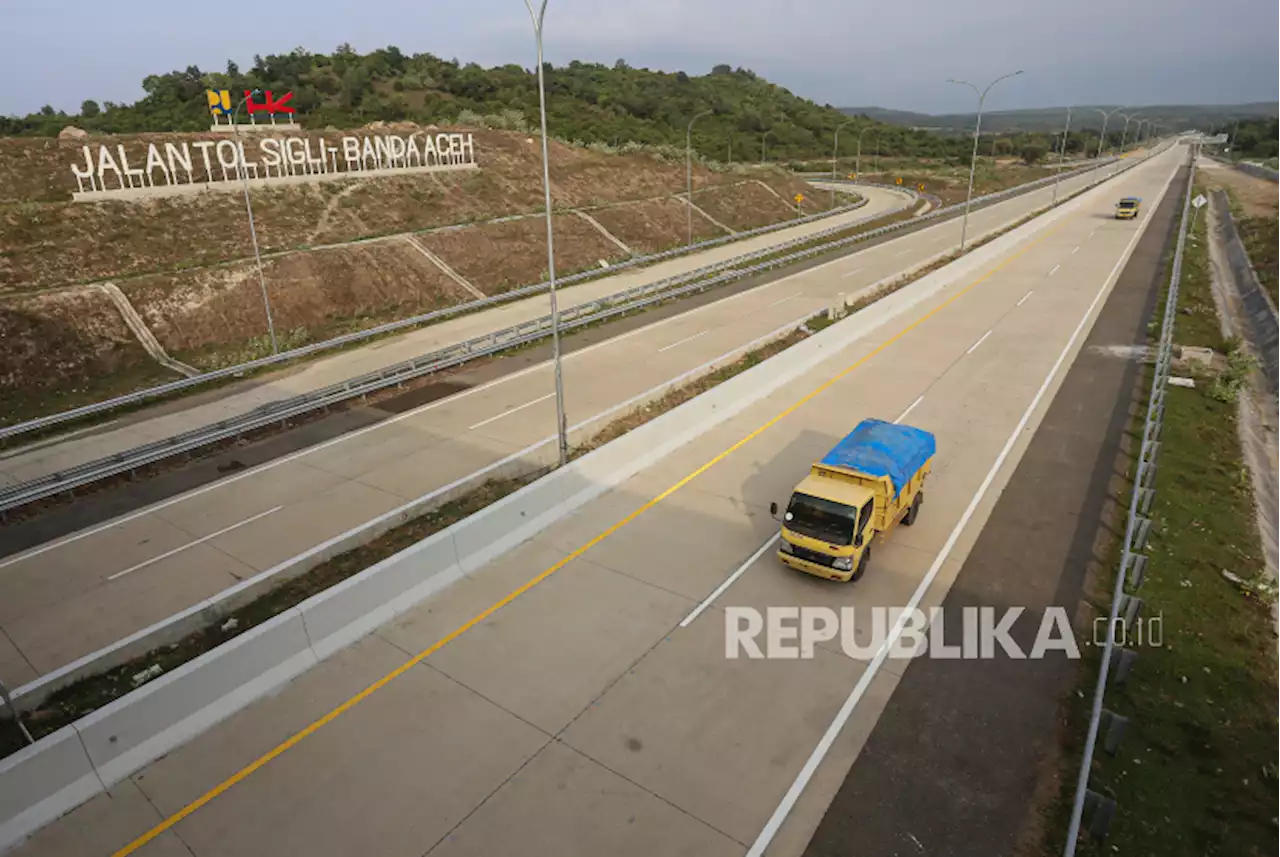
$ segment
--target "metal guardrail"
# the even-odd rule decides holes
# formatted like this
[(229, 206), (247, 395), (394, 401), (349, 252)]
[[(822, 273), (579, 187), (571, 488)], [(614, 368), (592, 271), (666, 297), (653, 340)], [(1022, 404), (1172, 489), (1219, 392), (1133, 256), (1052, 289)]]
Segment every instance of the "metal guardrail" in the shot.
[[(541, 293), (549, 290), (549, 282), (543, 281), (488, 297), (391, 322), (233, 366), (202, 373), (196, 376), (164, 384), (6, 427), (0, 427), (0, 442), (31, 432), (165, 396), (211, 382), (356, 343), (364, 340)], [(868, 204), (868, 200), (864, 198), (848, 205), (787, 221), (710, 239), (652, 254), (632, 257), (612, 265), (607, 269), (592, 269), (557, 278), (557, 288), (568, 285), (753, 237), (770, 233), (856, 210)]]
[[(253, 411), (0, 490), (0, 514), (21, 506), (182, 454), (358, 397), (479, 358), (534, 342), (550, 335), (551, 317), (547, 315), (487, 334), (376, 371), (291, 398), (263, 405)], [(561, 329), (566, 331), (751, 275), (786, 265), (952, 214), (963, 207), (962, 203), (929, 212), (923, 216), (824, 242), (823, 238), (858, 227), (847, 223), (741, 256), (565, 309), (560, 312)], [(1053, 181), (1053, 176), (1024, 185), (975, 198), (973, 202), (987, 202), (1022, 193)], [(803, 245), (813, 245), (782, 256), (776, 255)], [(1093, 165), (1070, 174), (1085, 173), (1099, 165)], [(1100, 176), (1090, 187), (1113, 176)], [(1134, 161), (1122, 167), (1125, 171), (1140, 161)]]
[(1160, 437), (1165, 411), (1165, 396), (1173, 355), (1173, 338), (1184, 250), (1189, 224), (1189, 215), (1194, 186), (1195, 161), (1192, 157), (1160, 335), (1156, 349), (1155, 369), (1151, 384), (1136, 472), (1129, 504), (1121, 559), (1113, 591), (1106, 637), (1092, 703), (1092, 708), (1063, 856), (1074, 857), (1085, 812), (1090, 815), (1087, 829), (1092, 837), (1104, 838), (1117, 809), (1114, 799), (1089, 789), (1089, 779), (1099, 732), (1106, 728), (1102, 747), (1110, 754), (1116, 753), (1128, 722), (1126, 718), (1103, 708), (1108, 681), (1113, 672), (1115, 684), (1123, 684), (1137, 658), (1137, 651), (1116, 645), (1116, 625), (1132, 626), (1143, 608), (1143, 600), (1126, 592), (1126, 580), (1131, 590), (1138, 591), (1144, 579), (1148, 557), (1142, 553), (1153, 525), (1150, 513), (1161, 445)]

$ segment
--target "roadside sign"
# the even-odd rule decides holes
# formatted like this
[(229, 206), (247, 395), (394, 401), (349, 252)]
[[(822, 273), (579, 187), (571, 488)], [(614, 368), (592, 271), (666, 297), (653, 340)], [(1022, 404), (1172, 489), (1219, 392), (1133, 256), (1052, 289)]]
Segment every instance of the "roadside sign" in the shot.
[(856, 180), (857, 176), (857, 174), (855, 173), (851, 173), (846, 177), (850, 180)]
[(798, 205), (804, 201), (804, 195), (797, 193), (794, 198), (794, 200)]
[(918, 183), (918, 190), (922, 192), (925, 191), (925, 185), (924, 183), (920, 183), (919, 185)]
[(1193, 206), (1198, 209), (1203, 206), (1208, 202), (1206, 198), (1202, 193), (1193, 198), (1192, 203)]
[(903, 183), (903, 179), (899, 176), (896, 180), (896, 184), (898, 185), (902, 185)]

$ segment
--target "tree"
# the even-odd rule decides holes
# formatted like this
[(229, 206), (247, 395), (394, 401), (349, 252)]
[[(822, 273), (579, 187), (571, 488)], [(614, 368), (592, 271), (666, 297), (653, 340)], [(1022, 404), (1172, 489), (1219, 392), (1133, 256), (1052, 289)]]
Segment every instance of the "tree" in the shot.
[(1027, 143), (1021, 148), (1020, 155), (1026, 165), (1033, 165), (1039, 162), (1047, 152), (1047, 148), (1043, 145), (1038, 143)]
[(722, 76), (733, 74), (732, 67), (727, 64), (717, 64), (712, 68), (711, 75)]
[(93, 118), (99, 116), (101, 112), (99, 104), (90, 98), (82, 102), (80, 109), (80, 114), (86, 118)]
[(226, 66), (226, 75), (231, 78), (238, 78), (240, 75), (240, 71), (237, 63), (232, 60), (228, 60)]
[(350, 66), (344, 75), (342, 83), (342, 100), (344, 105), (348, 107), (354, 107), (360, 104), (364, 96), (365, 90), (370, 82), (370, 75), (366, 68), (361, 65)]

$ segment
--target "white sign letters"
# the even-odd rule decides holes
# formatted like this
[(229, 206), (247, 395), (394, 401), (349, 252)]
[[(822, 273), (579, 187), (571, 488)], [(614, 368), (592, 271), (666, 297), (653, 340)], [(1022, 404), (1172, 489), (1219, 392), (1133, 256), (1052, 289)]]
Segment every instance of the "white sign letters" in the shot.
[(476, 167), (473, 134), (415, 132), (405, 136), (393, 134), (346, 136), (331, 140), (301, 136), (149, 143), (144, 152), (127, 153), (123, 145), (82, 146), (81, 161), (70, 166), (79, 188), (72, 198), (86, 201), (130, 197), (152, 197), (210, 189), (236, 189), (242, 173), (252, 184), (362, 177), (413, 172), (464, 169)]

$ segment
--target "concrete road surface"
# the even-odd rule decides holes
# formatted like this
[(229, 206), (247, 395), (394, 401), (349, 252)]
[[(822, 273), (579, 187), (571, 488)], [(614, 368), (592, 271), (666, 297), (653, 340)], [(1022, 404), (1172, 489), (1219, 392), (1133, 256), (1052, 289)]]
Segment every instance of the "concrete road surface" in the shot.
[[(40, 442), (24, 453), (21, 449), (0, 456), (0, 478), (21, 482), (252, 411), (263, 405), (305, 393), (547, 314), (547, 297), (543, 295), (522, 299), (402, 334), (361, 348), (336, 353), (248, 383), (235, 390), (215, 390), (125, 416), (106, 430), (81, 434), (56, 443)], [(868, 203), (859, 209), (735, 242), (566, 288), (559, 298), (564, 309), (831, 228), (872, 220), (903, 206), (910, 196), (885, 189), (864, 189)]]
[[(14, 687), (67, 665), (401, 505), (514, 458), (545, 461), (552, 457), (555, 407), (551, 366), (544, 363), (469, 389), (77, 533), (0, 560), (0, 679)], [(587, 435), (603, 427), (624, 403), (774, 331), (896, 275), (916, 263), (957, 247), (961, 223), (943, 222), (574, 352), (564, 363), (568, 422)], [(1003, 228), (1050, 201), (1048, 187), (972, 213), (970, 237)], [(1086, 183), (1082, 177), (1064, 183), (1063, 194)]]
[[(1042, 223), (990, 267), (967, 276), (838, 352), (791, 388), (774, 394), (433, 599), (51, 825), (15, 853), (22, 855), (354, 855), (723, 855), (800, 853), (903, 673), (907, 662), (847, 657), (832, 640), (803, 660), (726, 659), (724, 607), (850, 606), (864, 619), (872, 606), (939, 605), (1035, 430), (1133, 246), (1140, 223), (1109, 219), (1116, 196), (1133, 194), (1155, 204), (1184, 155), (1176, 148)], [(875, 546), (870, 569), (858, 585), (833, 584), (786, 571), (763, 548), (777, 533), (767, 505), (784, 499), (813, 461), (863, 417), (899, 418), (937, 433), (939, 448), (921, 519)], [(432, 649), (426, 658), (290, 748), (279, 745), (419, 652)], [(528, 580), (558, 564), (556, 573), (445, 646), (442, 638)], [(525, 384), (450, 425), (501, 414), (539, 392)], [(697, 332), (697, 321), (666, 324), (662, 348)], [(519, 443), (516, 426), (530, 416), (501, 421), (487, 437)], [(833, 281), (859, 261), (852, 258), (815, 275)], [(655, 340), (633, 354), (633, 363), (659, 360)], [(782, 300), (793, 286), (775, 285), (756, 300)], [(805, 769), (813, 778), (793, 791)]]

